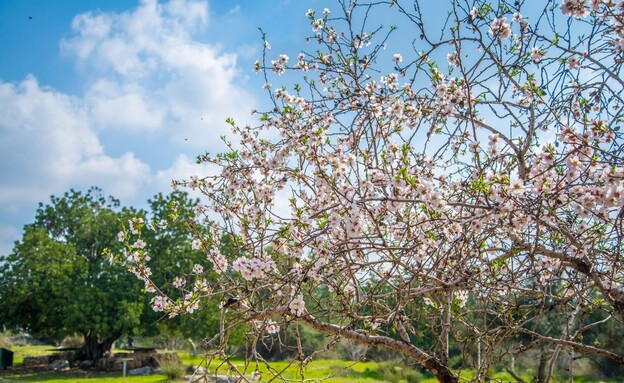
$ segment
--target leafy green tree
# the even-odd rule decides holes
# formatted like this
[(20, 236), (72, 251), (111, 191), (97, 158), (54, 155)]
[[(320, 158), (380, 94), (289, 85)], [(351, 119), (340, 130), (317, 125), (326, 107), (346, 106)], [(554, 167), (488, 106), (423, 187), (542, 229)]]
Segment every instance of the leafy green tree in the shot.
[[(184, 191), (174, 191), (166, 195), (159, 193), (149, 200), (149, 222), (143, 231), (147, 245), (145, 249), (150, 255), (150, 267), (152, 271), (152, 281), (162, 289), (169, 292), (174, 299), (183, 299), (184, 294), (188, 292), (198, 280), (197, 276), (192, 273), (183, 274), (182, 282), (176, 286), (176, 278), (186, 271), (191, 270), (196, 265), (205, 265), (207, 256), (206, 248), (211, 244), (199, 242), (199, 238), (211, 238), (209, 230), (201, 221), (204, 213), (197, 199), (193, 199)], [(197, 309), (187, 315), (170, 318), (149, 308), (144, 311), (141, 318), (141, 332), (145, 335), (161, 335), (195, 340), (210, 337), (219, 331), (221, 311), (218, 306), (223, 299), (223, 296), (216, 296), (201, 303)], [(220, 251), (227, 255), (233, 254), (235, 247), (231, 239), (222, 237)], [(229, 335), (230, 344), (238, 346), (243, 342), (244, 332), (241, 328)], [(209, 265), (199, 278), (211, 283), (216, 282), (216, 274)]]
[(78, 333), (84, 335), (85, 345), (75, 354), (75, 359), (97, 359), (106, 353), (117, 338), (139, 326), (144, 303), (141, 293), (141, 284), (131, 275), (117, 265), (112, 265), (103, 253), (104, 249), (121, 250), (117, 238), (120, 222), (141, 214), (133, 209), (121, 208), (118, 200), (111, 197), (104, 197), (101, 190), (93, 188), (85, 193), (72, 190), (59, 197), (52, 196), (49, 205), (39, 204), (33, 224), (25, 225), (23, 238), (17, 242), (11, 254), (2, 259), (0, 270), (3, 282), (0, 287), (0, 326), (27, 331), (34, 335), (47, 335), (58, 341), (67, 335)]
[[(197, 215), (194, 208), (199, 202), (190, 198), (186, 192), (174, 191), (166, 195), (158, 194), (148, 201), (151, 223), (145, 230), (146, 240), (148, 244), (146, 248), (150, 255), (150, 264), (154, 272), (153, 279), (165, 289), (170, 288), (173, 294), (180, 291), (171, 285), (175, 278), (182, 272), (190, 269), (196, 264), (203, 264), (206, 257), (205, 253), (199, 248), (193, 248), (192, 242), (200, 233), (203, 237), (209, 233), (203, 225), (189, 225), (188, 222), (195, 220)], [(142, 332), (147, 335), (154, 335), (158, 334), (195, 339), (202, 338), (209, 334), (218, 331), (220, 310), (213, 305), (207, 308), (202, 307), (187, 317), (165, 318), (162, 314), (148, 308), (143, 312), (141, 320), (143, 324)]]

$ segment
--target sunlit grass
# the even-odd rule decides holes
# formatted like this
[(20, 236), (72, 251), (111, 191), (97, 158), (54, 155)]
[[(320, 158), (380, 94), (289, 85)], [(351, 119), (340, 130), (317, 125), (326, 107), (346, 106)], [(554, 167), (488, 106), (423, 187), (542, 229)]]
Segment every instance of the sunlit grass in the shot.
[[(379, 367), (379, 363), (374, 362), (358, 363), (340, 360), (316, 360), (309, 362), (302, 370), (298, 362), (282, 361), (270, 362), (271, 373), (269, 367), (263, 363), (246, 365), (244, 360), (235, 359), (230, 362), (241, 372), (247, 375), (253, 373), (256, 369), (262, 373), (264, 379), (268, 379), (276, 374), (278, 374), (285, 379), (297, 380), (306, 379), (324, 379), (323, 382), (336, 383), (346, 381), (360, 383), (378, 383), (391, 382), (391, 380), (385, 380), (375, 373)], [(219, 359), (213, 359), (208, 366), (208, 370), (213, 374), (224, 375), (230, 373), (228, 364)], [(182, 363), (196, 367), (206, 367), (208, 360), (200, 356), (193, 357), (184, 353), (179, 353)]]
[(13, 358), (13, 365), (22, 365), (24, 357), (32, 357), (48, 355), (52, 352), (48, 351), (53, 348), (53, 346), (47, 345), (34, 345), (22, 346), (16, 345), (9, 348), (14, 353)]
[[(279, 361), (271, 363), (271, 368), (274, 373), (279, 372), (284, 379), (301, 381), (303, 378), (331, 383), (351, 382), (356, 383), (437, 383), (435, 378), (417, 373), (411, 367), (399, 362), (355, 362), (340, 360), (314, 360), (301, 369), (298, 362)], [(58, 373), (54, 372), (36, 373), (21, 373), (8, 371), (0, 371), (0, 383), (34, 382), (57, 383), (99, 383), (103, 382), (116, 383), (128, 382), (133, 383), (166, 383), (166, 377), (161, 374), (145, 376), (134, 376), (122, 377), (120, 371), (109, 372), (93, 371), (68, 372)], [(26, 356), (38, 356), (50, 354), (51, 346), (15, 346), (10, 349), (14, 352), (14, 365), (20, 365)], [(268, 381), (273, 375), (265, 364), (251, 364), (245, 365), (245, 361), (241, 359), (234, 359), (230, 361), (240, 371), (249, 376), (257, 369), (262, 373), (263, 377), (262, 381)], [(206, 367), (207, 361), (203, 356), (192, 356), (187, 352), (179, 351), (178, 355), (185, 366)], [(213, 359), (208, 367), (211, 374), (236, 376), (222, 360)], [(599, 381), (606, 383), (620, 383), (619, 379), (598, 379), (591, 377), (580, 376), (575, 378), (575, 383), (595, 383)], [(493, 381), (504, 383), (516, 381), (510, 375), (504, 372), (492, 374)], [(554, 376), (551, 383), (567, 383), (567, 378), (562, 376)], [(469, 370), (465, 370), (461, 372), (462, 378), (469, 380), (474, 372)], [(520, 374), (525, 381), (531, 381), (533, 377)], [(179, 379), (178, 383), (186, 382)]]
[(134, 383), (164, 383), (166, 379), (165, 375), (133, 376), (123, 377), (121, 372), (109, 373), (98, 372), (90, 376), (82, 374), (70, 373), (43, 373), (31, 374), (11, 375), (4, 373), (0, 373), (0, 383), (33, 383), (37, 382), (54, 383), (100, 383), (102, 382), (117, 383), (129, 382)]

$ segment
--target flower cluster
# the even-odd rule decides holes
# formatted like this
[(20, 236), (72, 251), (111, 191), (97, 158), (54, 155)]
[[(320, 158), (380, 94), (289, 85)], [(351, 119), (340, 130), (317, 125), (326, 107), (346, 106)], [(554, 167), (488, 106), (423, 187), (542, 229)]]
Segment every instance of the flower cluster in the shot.
[(531, 60), (536, 64), (540, 63), (540, 62), (545, 56), (545, 52), (540, 49), (541, 48), (535, 47), (531, 49)]
[(283, 74), (285, 71), (289, 58), (287, 55), (283, 54), (279, 56), (278, 60), (273, 60), (271, 61), (273, 68), (273, 72), (277, 74)]
[(305, 303), (303, 299), (303, 295), (298, 295), (290, 302), (289, 307), (291, 313), (296, 316), (301, 316), (304, 314), (305, 310)]
[[(451, 46), (433, 44), (422, 26), (424, 53), (410, 57), (384, 49), (385, 40), (369, 48), (381, 33), (367, 33), (365, 28), (344, 33), (333, 23), (353, 22), (352, 15), (318, 18), (311, 9), (307, 14), (313, 26), (312, 44), (319, 42), (315, 54), (300, 53), (293, 67), (304, 79), (293, 88), (265, 86), (273, 103), (254, 126), (231, 124), (238, 142), (225, 141), (225, 153), (199, 158), (221, 170), (216, 176), (191, 178), (179, 184), (202, 191), (204, 200), (198, 214), (209, 222), (212, 238), (194, 237), (190, 245), (206, 254), (205, 261), (183, 277), (173, 279), (172, 285), (181, 290), (179, 299), (153, 298), (155, 308), (173, 313), (196, 310), (198, 297), (239, 293), (252, 313), (257, 335), (279, 333), (281, 320), (311, 320), (335, 312), (352, 319), (356, 328), (362, 323), (410, 326), (407, 302), (425, 301), (425, 310), (415, 313), (438, 323), (441, 313), (459, 310), (459, 316), (480, 304), (498, 311), (506, 330), (518, 325), (510, 311), (522, 304), (572, 294), (569, 302), (588, 304), (589, 295), (601, 295), (614, 307), (624, 307), (610, 291), (619, 287), (614, 275), (621, 275), (613, 250), (620, 240), (620, 210), (624, 203), (624, 169), (620, 132), (608, 125), (617, 120), (623, 103), (619, 94), (618, 61), (604, 60), (617, 51), (623, 27), (617, 22), (615, 5), (606, 2), (566, 1), (560, 6), (564, 14), (583, 18), (583, 12), (604, 12), (603, 35), (596, 36), (602, 51), (584, 52), (583, 42), (576, 46), (539, 33), (520, 10), (475, 8), (455, 19), (470, 25), (456, 30)], [(118, 237), (127, 244), (125, 255), (133, 270), (150, 288), (147, 245), (123, 232)], [(255, 64), (268, 80), (288, 70), (288, 56), (281, 55), (269, 65)], [(495, 41), (512, 38), (512, 24), (520, 32), (503, 46)], [(481, 49), (476, 60), (469, 53), (470, 43)], [(130, 231), (136, 235), (143, 222), (131, 222)], [(432, 61), (446, 55), (449, 67)], [(371, 326), (356, 329), (359, 334), (371, 333)], [(321, 290), (330, 299), (315, 299)], [(208, 282), (208, 272), (219, 282)], [(218, 243), (224, 234), (229, 243)]]
[(266, 261), (261, 259), (255, 258), (251, 258), (241, 257), (236, 259), (233, 263), (232, 268), (234, 271), (239, 272), (244, 279), (250, 281), (257, 278), (263, 278), (275, 270), (276, 266), (275, 262), (271, 260)]
[(500, 18), (495, 18), (491, 24), (488, 32), (494, 37), (498, 39), (505, 39), (510, 38), (512, 33), (510, 24), (506, 22), (505, 16)]
[[(583, 18), (585, 17), (590, 13), (586, 7), (586, 0), (563, 0), (560, 7), (563, 13), (566, 15), (577, 18)], [(593, 6), (597, 7), (599, 2), (593, 1)]]

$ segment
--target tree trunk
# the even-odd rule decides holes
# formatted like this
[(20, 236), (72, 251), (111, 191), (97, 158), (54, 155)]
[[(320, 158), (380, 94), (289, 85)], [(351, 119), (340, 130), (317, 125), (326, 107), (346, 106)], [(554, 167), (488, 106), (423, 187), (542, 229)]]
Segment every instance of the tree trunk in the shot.
[[(428, 368), (429, 371), (433, 373), (440, 383), (458, 383), (459, 379), (446, 367), (448, 366), (439, 366), (443, 368), (436, 369), (434, 368)], [(425, 367), (427, 367), (426, 364)]]
[(187, 338), (188, 342), (191, 344), (192, 348), (192, 356), (197, 356), (196, 344), (195, 344), (191, 338)]
[(574, 383), (574, 369), (573, 371), (574, 363), (574, 349), (570, 347), (569, 352), (568, 372), (568, 379), (569, 383)]
[(548, 374), (548, 365), (549, 360), (548, 353), (545, 348), (546, 347), (541, 347), (540, 350), (540, 356), (538, 370), (538, 383), (548, 383), (549, 379)]
[(323, 322), (308, 314), (300, 318), (313, 328), (317, 330), (328, 334), (337, 335), (354, 342), (368, 346), (377, 346), (395, 350), (405, 355), (431, 372), (440, 383), (458, 383), (459, 379), (452, 372), (449, 368), (447, 363), (443, 363), (440, 359), (428, 354), (412, 344), (405, 341), (395, 339), (384, 336), (364, 334), (360, 332), (333, 324)]
[(110, 353), (113, 344), (118, 337), (102, 338), (97, 335), (88, 334), (84, 336), (85, 342), (83, 346), (77, 351), (72, 359), (75, 360), (90, 360), (94, 361), (103, 357), (108, 353)]

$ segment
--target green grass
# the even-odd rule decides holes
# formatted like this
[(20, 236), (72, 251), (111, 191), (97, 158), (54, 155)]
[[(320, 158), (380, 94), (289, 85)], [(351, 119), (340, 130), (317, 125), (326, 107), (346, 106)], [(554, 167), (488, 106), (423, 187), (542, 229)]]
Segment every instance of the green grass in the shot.
[(121, 383), (125, 382), (136, 383), (163, 383), (167, 380), (164, 375), (134, 376), (123, 377), (120, 372), (113, 373), (105, 372), (100, 373), (94, 373), (90, 375), (86, 375), (82, 373), (44, 373), (16, 375), (9, 375), (5, 373), (0, 373), (0, 383), (33, 383), (37, 382), (54, 383)]
[(17, 366), (22, 364), (24, 357), (31, 357), (47, 355), (51, 354), (50, 349), (55, 347), (48, 345), (26, 346), (16, 346), (18, 345), (10, 347), (10, 350), (14, 352), (13, 360), (13, 364)]
[[(327, 379), (323, 382), (334, 383), (344, 382), (347, 381), (357, 383), (392, 383), (388, 380), (385, 380), (376, 372), (379, 368), (380, 364), (375, 362), (357, 363), (339, 360), (316, 360), (309, 363), (304, 370), (304, 375), (305, 379)], [(285, 361), (277, 361), (270, 364), (273, 371), (280, 372), (285, 379), (301, 379), (302, 375), (300, 373), (298, 364)], [(179, 353), (183, 363), (189, 365), (206, 367), (206, 362), (203, 357), (193, 357), (187, 354)], [(224, 375), (228, 373), (228, 366), (221, 360), (213, 360), (208, 367), (210, 372)], [(249, 364), (245, 372), (245, 362), (242, 360), (232, 360), (232, 364), (247, 375), (249, 375), (256, 370), (256, 364)], [(257, 369), (263, 373), (263, 381), (273, 375), (268, 372), (268, 367), (264, 364), (259, 364)]]
[[(407, 383), (407, 377), (416, 382), (420, 374), (401, 363), (393, 362), (361, 362), (357, 363), (340, 360), (316, 360), (309, 363), (304, 369), (304, 379), (327, 379), (323, 382), (332, 383), (350, 382), (357, 383)], [(0, 370), (0, 383), (36, 382), (57, 383), (120, 383), (124, 382), (137, 383), (163, 383), (167, 381), (165, 375), (159, 374), (147, 376), (131, 377), (122, 377), (120, 371), (110, 372), (89, 371), (65, 372), (61, 373), (51, 372), (33, 374), (21, 373), (9, 370), (4, 371)], [(14, 346), (14, 365), (21, 364), (25, 356), (38, 356), (50, 354), (51, 346)], [(272, 369), (283, 373), (284, 379), (302, 379), (298, 363), (280, 361), (271, 363)], [(178, 352), (182, 363), (187, 366), (206, 366), (206, 361), (203, 356), (192, 356), (186, 352)], [(219, 375), (228, 374), (228, 366), (221, 360), (213, 360), (208, 369), (213, 374), (216, 370)], [(575, 378), (575, 383), (595, 383), (599, 381), (606, 383), (619, 383), (622, 379), (599, 379), (591, 377), (580, 376)], [(249, 376), (256, 368), (255, 364), (248, 365), (245, 371), (245, 361), (238, 359), (232, 360), (232, 364)], [(516, 381), (506, 373), (502, 372), (491, 376), (504, 383)], [(257, 367), (263, 374), (263, 381), (268, 380), (271, 376), (266, 365), (261, 364)], [(419, 383), (438, 383), (435, 378), (422, 376)], [(554, 377), (551, 383), (567, 383), (567, 378)], [(470, 378), (473, 372), (466, 370), (461, 373), (463, 378)], [(522, 376), (527, 381), (531, 381), (531, 376)]]

